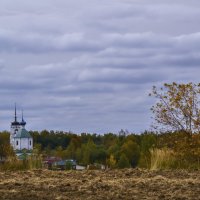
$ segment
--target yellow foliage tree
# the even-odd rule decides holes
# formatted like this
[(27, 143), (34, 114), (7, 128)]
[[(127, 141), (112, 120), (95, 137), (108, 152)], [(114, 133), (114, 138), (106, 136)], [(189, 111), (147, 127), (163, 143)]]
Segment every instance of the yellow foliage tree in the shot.
[(116, 159), (115, 159), (113, 154), (112, 153), (107, 161), (107, 165), (111, 168), (115, 168), (116, 167), (116, 163), (117, 163)]
[(193, 133), (200, 132), (200, 106), (199, 102), (200, 98), (200, 84), (195, 84), (191, 83), (185, 84), (180, 84), (174, 82), (170, 84), (165, 83), (163, 87), (159, 89), (154, 86), (152, 91), (149, 95), (154, 97), (158, 100), (156, 104), (150, 108), (155, 116), (155, 121), (154, 128), (163, 128), (168, 131), (185, 131), (189, 137)]

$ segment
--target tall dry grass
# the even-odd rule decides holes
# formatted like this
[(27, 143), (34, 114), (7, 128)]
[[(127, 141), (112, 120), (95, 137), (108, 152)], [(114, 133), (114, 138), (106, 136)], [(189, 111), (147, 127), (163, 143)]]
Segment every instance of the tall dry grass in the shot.
[(7, 161), (2, 164), (0, 164), (0, 171), (8, 171), (6, 170), (13, 171), (26, 170), (41, 169), (43, 165), (42, 164), (42, 158), (39, 156), (35, 157), (37, 156), (31, 156), (27, 157), (27, 158), (23, 160), (19, 160), (15, 157), (11, 157), (6, 160)]
[(150, 162), (150, 170), (168, 169), (176, 168), (176, 157), (173, 151), (167, 148), (162, 148), (164, 149), (151, 149), (150, 152), (150, 157), (151, 155)]

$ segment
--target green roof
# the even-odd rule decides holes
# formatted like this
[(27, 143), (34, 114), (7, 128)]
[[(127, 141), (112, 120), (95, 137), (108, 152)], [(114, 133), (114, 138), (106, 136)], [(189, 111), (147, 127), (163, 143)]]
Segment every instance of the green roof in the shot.
[(19, 130), (14, 138), (32, 138), (29, 132), (24, 128), (23, 128)]
[[(30, 150), (26, 149), (22, 149), (22, 150), (17, 149), (16, 151), (15, 149), (15, 153), (19, 156), (20, 155), (25, 153), (28, 154), (32, 154), (33, 151), (29, 149)], [(18, 154), (19, 154), (19, 155), (18, 155)]]

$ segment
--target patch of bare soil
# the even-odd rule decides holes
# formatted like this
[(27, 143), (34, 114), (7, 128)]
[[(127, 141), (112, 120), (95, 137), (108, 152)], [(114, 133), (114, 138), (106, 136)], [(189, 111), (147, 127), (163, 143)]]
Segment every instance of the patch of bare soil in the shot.
[(125, 169), (127, 170), (85, 171), (57, 171), (41, 170), (17, 172), (0, 172), (0, 199), (4, 200), (47, 200), (51, 199), (60, 200), (78, 199), (90, 200), (100, 200), (111, 199), (115, 200), (120, 199), (134, 200), (147, 199), (157, 200), (166, 199), (181, 200), (192, 199), (190, 200), (200, 199), (200, 171), (152, 171), (137, 169)]

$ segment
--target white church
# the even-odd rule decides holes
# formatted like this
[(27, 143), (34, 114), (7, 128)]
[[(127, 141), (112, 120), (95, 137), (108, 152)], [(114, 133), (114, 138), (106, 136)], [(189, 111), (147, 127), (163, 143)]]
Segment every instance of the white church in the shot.
[(15, 121), (11, 122), (10, 137), (10, 143), (15, 151), (19, 152), (23, 150), (32, 150), (33, 148), (33, 139), (29, 132), (25, 129), (26, 122), (24, 120), (23, 115), (23, 111), (22, 113), (22, 117), (21, 122), (19, 122), (17, 121), (16, 106), (15, 107), (15, 113), (14, 120)]

